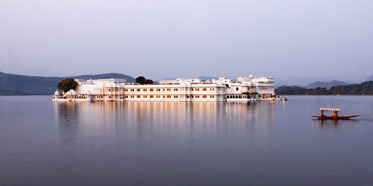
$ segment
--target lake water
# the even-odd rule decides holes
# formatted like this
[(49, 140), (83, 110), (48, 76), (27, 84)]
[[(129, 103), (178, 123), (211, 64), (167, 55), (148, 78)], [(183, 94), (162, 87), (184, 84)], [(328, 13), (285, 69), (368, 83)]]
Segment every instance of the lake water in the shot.
[[(50, 96), (0, 96), (0, 186), (21, 185), (118, 185), (288, 185), (373, 185), (373, 96), (290, 96), (288, 102), (258, 102), (249, 104), (235, 103), (132, 103), (53, 103)], [(312, 120), (310, 114), (318, 114), (318, 107), (340, 107), (345, 115), (360, 114), (361, 116), (353, 120), (337, 121), (339, 122)]]

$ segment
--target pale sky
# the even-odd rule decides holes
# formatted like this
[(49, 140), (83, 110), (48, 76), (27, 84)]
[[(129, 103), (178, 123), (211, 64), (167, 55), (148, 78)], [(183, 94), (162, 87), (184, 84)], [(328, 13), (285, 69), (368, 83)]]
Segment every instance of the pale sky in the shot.
[(223, 0), (59, 0), (0, 0), (0, 72), (44, 76), (62, 76), (116, 72), (136, 77), (140, 75), (156, 80), (173, 77), (223, 76), (233, 78), (240, 76), (271, 76), (277, 78), (311, 78), (361, 81), (373, 74), (373, 0)]

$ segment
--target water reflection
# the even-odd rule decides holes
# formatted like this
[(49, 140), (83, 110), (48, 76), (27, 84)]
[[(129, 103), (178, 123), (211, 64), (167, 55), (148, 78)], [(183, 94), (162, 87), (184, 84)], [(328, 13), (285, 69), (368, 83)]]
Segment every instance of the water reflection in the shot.
[[(93, 104), (87, 103), (81, 103), (68, 102), (64, 103), (54, 103), (55, 110), (57, 121), (58, 126), (61, 132), (66, 132), (70, 133), (77, 132), (82, 128), (81, 132), (88, 132), (93, 135), (102, 135), (102, 131), (107, 131), (107, 129), (115, 129), (113, 124), (121, 115), (116, 113), (122, 112), (123, 107), (120, 107), (120, 105), (115, 103), (97, 103)], [(88, 127), (93, 130), (85, 131)]]
[[(373, 139), (372, 97), (336, 97), (316, 96), (292, 97), (291, 101), (285, 103), (281, 102), (259, 102), (251, 104), (229, 103), (99, 103), (52, 103), (49, 96), (36, 99), (28, 97), (3, 98), (1, 106), (0, 145), (3, 149), (0, 153), (0, 178), (0, 185), (110, 185), (298, 185), (302, 183), (308, 185), (372, 185), (373, 168), (371, 143)], [(321, 107), (340, 107), (347, 113), (356, 113), (362, 115), (355, 120), (337, 121), (311, 121), (311, 115)]]
[(313, 123), (315, 122), (319, 124), (320, 130), (325, 131), (337, 131), (340, 126), (339, 121), (340, 120), (318, 120), (314, 119), (313, 122)]
[(338, 131), (342, 124), (344, 123), (348, 123), (350, 124), (357, 121), (353, 119), (347, 120), (322, 120), (314, 119), (313, 118), (312, 123), (318, 123), (321, 131)]
[(274, 115), (273, 103), (252, 103), (248, 104), (240, 103), (191, 103), (169, 102), (129, 102), (125, 103), (109, 102), (98, 102), (94, 103), (55, 103), (55, 111), (57, 115), (57, 122), (60, 132), (65, 133), (75, 133), (98, 136), (113, 136), (135, 130), (138, 138), (148, 138), (154, 135), (164, 135), (165, 133), (178, 132), (194, 134), (199, 133), (202, 135), (216, 135), (225, 130), (240, 130), (245, 127), (248, 130), (253, 130), (258, 127), (272, 128)]
[(77, 123), (79, 116), (79, 109), (78, 104), (67, 102), (69, 103), (62, 103), (54, 104), (55, 112), (57, 120), (56, 122), (58, 125), (60, 133), (62, 130), (62, 133), (68, 135), (66, 138), (69, 139), (75, 139), (76, 137), (76, 132), (78, 129), (78, 123)]

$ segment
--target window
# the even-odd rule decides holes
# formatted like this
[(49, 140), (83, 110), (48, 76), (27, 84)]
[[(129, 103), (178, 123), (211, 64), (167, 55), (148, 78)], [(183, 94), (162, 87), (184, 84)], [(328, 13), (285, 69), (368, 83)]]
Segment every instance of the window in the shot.
[(137, 91), (142, 91), (139, 89), (137, 89)]
[(111, 90), (109, 87), (108, 91), (110, 92)]
[(171, 91), (171, 89), (167, 89), (167, 91)]
[(147, 96), (143, 96), (143, 98), (147, 98)]
[(143, 89), (143, 91), (147, 91), (147, 89)]
[(174, 98), (178, 98), (178, 96), (174, 96)]
[(153, 89), (150, 89), (150, 91), (153, 91)]
[(207, 98), (206, 94), (205, 96), (204, 94), (202, 98)]
[(167, 98), (171, 98), (170, 94), (169, 96), (168, 94)]
[(239, 88), (237, 86), (236, 91), (239, 91)]
[(178, 91), (177, 87), (176, 89), (175, 87), (174, 91)]
[(139, 96), (138, 94), (137, 98), (141, 98), (140, 94)]
[(201, 90), (206, 91), (207, 91), (207, 88), (204, 88)]
[(214, 95), (210, 95), (210, 98), (215, 98), (215, 96)]
[(191, 96), (187, 95), (187, 99), (188, 98)]
[(150, 95), (150, 98), (153, 98), (153, 95)]

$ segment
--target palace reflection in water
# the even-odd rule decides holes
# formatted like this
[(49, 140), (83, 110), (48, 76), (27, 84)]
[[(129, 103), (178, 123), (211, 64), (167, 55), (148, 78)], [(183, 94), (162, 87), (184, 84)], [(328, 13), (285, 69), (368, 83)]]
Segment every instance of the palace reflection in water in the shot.
[(263, 104), (259, 107), (254, 103), (191, 103), (169, 102), (134, 102), (122, 103), (108, 102), (86, 103), (68, 103), (54, 103), (55, 111), (58, 118), (57, 123), (61, 133), (65, 132), (69, 133), (74, 132), (97, 136), (114, 135), (123, 130), (128, 131), (136, 132), (138, 136), (145, 135), (166, 135), (173, 132), (177, 132), (179, 136), (184, 134), (202, 135), (216, 135), (227, 130), (231, 132), (238, 132), (243, 129), (250, 130), (257, 128), (263, 128), (270, 129), (273, 124), (273, 104)]

